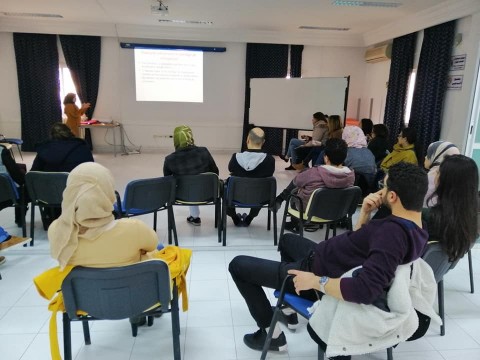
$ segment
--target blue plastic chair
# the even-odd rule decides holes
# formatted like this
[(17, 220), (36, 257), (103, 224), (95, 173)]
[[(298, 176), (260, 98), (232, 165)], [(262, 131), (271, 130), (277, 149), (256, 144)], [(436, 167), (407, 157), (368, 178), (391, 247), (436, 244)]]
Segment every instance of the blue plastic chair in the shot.
[[(264, 346), (262, 351), (261, 360), (265, 360), (271, 341), (274, 329), (276, 324), (282, 315), (281, 312), (282, 307), (289, 307), (303, 317), (308, 320), (311, 315), (308, 310), (315, 302), (287, 292), (286, 291), (286, 284), (288, 280), (293, 275), (287, 275), (283, 281), (281, 289), (274, 292), (274, 295), (277, 299), (277, 303), (275, 307), (272, 319)], [(323, 349), (318, 345), (318, 359), (323, 360), (325, 356)], [(393, 348), (391, 347), (387, 349), (387, 360), (393, 360)]]

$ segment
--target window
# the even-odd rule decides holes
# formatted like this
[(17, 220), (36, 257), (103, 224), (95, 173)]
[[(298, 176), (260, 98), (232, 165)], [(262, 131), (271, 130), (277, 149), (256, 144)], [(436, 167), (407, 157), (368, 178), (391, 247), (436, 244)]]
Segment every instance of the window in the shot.
[[(60, 91), (60, 98), (62, 105), (62, 115), (64, 108), (63, 101), (65, 96), (69, 93), (73, 93), (77, 94), (73, 80), (70, 71), (66, 65), (60, 65), (59, 69)], [(79, 108), (81, 104), (79, 97), (77, 95), (76, 100), (76, 104)]]
[(408, 84), (407, 98), (407, 102), (405, 111), (405, 115), (404, 120), (405, 126), (408, 126), (410, 118), (411, 110), (412, 105), (414, 88), (415, 88), (416, 74), (417, 70), (413, 69), (410, 75), (410, 78)]

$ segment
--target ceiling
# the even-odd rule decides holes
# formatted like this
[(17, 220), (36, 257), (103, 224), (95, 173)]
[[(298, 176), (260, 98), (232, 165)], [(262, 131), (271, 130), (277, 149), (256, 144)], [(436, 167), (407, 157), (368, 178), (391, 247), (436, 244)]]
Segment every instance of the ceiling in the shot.
[[(16, 32), (67, 33), (91, 35), (114, 36), (122, 38), (154, 38), (202, 41), (239, 41), (349, 46), (368, 46), (410, 32), (480, 11), (480, 0), (366, 0), (386, 3), (397, 2), (402, 4), (395, 8), (371, 7), (333, 6), (331, 0), (166, 0), (163, 3), (168, 7), (168, 15), (164, 16), (152, 14), (151, 7), (160, 4), (155, 0), (0, 0), (0, 31)], [(6, 12), (17, 13), (61, 14), (62, 18), (54, 19), (26, 16), (5, 16)], [(299, 26), (348, 28), (348, 31), (316, 30), (299, 29)], [(162, 23), (158, 20), (180, 20), (213, 22), (209, 24)]]

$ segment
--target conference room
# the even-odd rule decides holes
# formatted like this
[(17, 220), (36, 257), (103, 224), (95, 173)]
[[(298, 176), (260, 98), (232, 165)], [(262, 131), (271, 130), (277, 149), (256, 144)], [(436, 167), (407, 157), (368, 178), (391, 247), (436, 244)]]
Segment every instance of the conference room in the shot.
[[(299, 130), (311, 130), (312, 113), (339, 114), (343, 122), (354, 123), (363, 118), (388, 125), (395, 139), (402, 123), (416, 128), (425, 146), (436, 140), (448, 140), (480, 165), (480, 87), (479, 74), (480, 34), (480, 3), (475, 0), (333, 1), (327, 0), (266, 3), (177, 0), (168, 1), (89, 0), (80, 4), (66, 3), (4, 0), (0, 6), (0, 133), (9, 138), (22, 139), (21, 156), (15, 145), (11, 150), (17, 162), (25, 163), (29, 171), (35, 157), (35, 144), (48, 139), (50, 126), (63, 119), (63, 96), (75, 91), (79, 104), (91, 103), (85, 119), (98, 123), (84, 126), (82, 137), (92, 146), (94, 159), (113, 173), (116, 189), (122, 198), (129, 181), (163, 176), (164, 158), (174, 151), (173, 130), (182, 124), (191, 127), (196, 145), (207, 147), (215, 160), (221, 180), (229, 178), (228, 163), (233, 153), (245, 150), (246, 135), (251, 124), (263, 128), (266, 135), (264, 151), (274, 155), (277, 195), (298, 173), (284, 170), (285, 164), (279, 157)], [(228, 272), (228, 263), (238, 254), (280, 260), (273, 239), (273, 229), (267, 230), (267, 210), (262, 210), (249, 227), (236, 227), (228, 218), (227, 247), (218, 242), (214, 206), (201, 207), (202, 226), (187, 224), (188, 206), (173, 206), (179, 245), (193, 251), (187, 278), (189, 311), (180, 313), (180, 347), (182, 359), (255, 359), (261, 354), (244, 346), (242, 336), (256, 325)], [(7, 260), (0, 268), (0, 357), (5, 360), (50, 359), (50, 350), (48, 301), (39, 296), (31, 279), (57, 264), (50, 255), (49, 241), (37, 209), (34, 246), (15, 245), (0, 252)], [(477, 292), (471, 293), (468, 260), (465, 256), (444, 279), (446, 324), (445, 336), (433, 325), (422, 339), (400, 344), (393, 352), (394, 359), (480, 359), (480, 304)], [(137, 337), (132, 337), (128, 320), (94, 322), (91, 326), (92, 345), (85, 345), (81, 326), (72, 326), (73, 359), (128, 359), (173, 358), (170, 314), (165, 314), (150, 327), (139, 327)], [(306, 331), (306, 320), (302, 319), (296, 333), (286, 331), (289, 351), (270, 354), (268, 358), (317, 359), (317, 346)], [(13, 236), (23, 237), (22, 230), (14, 222), (14, 208), (0, 210), (0, 225)], [(169, 228), (166, 212), (159, 212), (156, 233), (160, 243), (167, 245)], [(474, 284), (479, 284), (475, 270), (480, 269), (479, 245), (472, 247)], [(422, 72), (422, 62), (443, 64), (441, 80), (436, 72)], [(353, 359), (387, 359), (385, 350), (353, 357)], [(305, 235), (317, 242), (324, 239), (325, 228)], [(61, 316), (57, 317), (60, 346), (63, 343)], [(152, 227), (152, 214), (137, 217)], [(275, 304), (274, 292), (266, 289), (270, 301)], [(278, 234), (284, 208), (278, 212)], [(29, 231), (31, 205), (26, 219)]]

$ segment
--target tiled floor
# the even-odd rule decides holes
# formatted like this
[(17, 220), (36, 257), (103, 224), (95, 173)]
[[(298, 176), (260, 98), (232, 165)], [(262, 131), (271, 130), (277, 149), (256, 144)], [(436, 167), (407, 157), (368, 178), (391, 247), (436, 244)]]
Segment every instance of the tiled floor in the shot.
[[(222, 247), (217, 243), (213, 220), (213, 207), (201, 208), (202, 227), (193, 227), (185, 223), (188, 208), (176, 207), (175, 212), (180, 245), (193, 249), (192, 262), (188, 277), (190, 311), (181, 314), (181, 343), (182, 359), (195, 360), (259, 359), (260, 353), (251, 350), (243, 344), (242, 336), (257, 329), (227, 270), (229, 261), (238, 254), (247, 254), (274, 259), (280, 258), (273, 245), (272, 233), (266, 230), (266, 211), (262, 212), (249, 228), (236, 228), (229, 222), (227, 247)], [(38, 295), (32, 283), (32, 278), (46, 269), (55, 265), (55, 261), (50, 258), (47, 236), (37, 221), (35, 247), (9, 249), (1, 254), (7, 256), (7, 262), (0, 269), (3, 278), (0, 282), (0, 360), (35, 360), (50, 359), (48, 328), (50, 314), (47, 309), (47, 302)], [(438, 328), (432, 327), (424, 338), (411, 343), (400, 344), (394, 351), (395, 360), (405, 359), (414, 360), (480, 360), (480, 277), (476, 278), (477, 293), (469, 294), (468, 269), (467, 261), (463, 260), (446, 276), (445, 285), (447, 319), (445, 337), (440, 337)], [(150, 328), (141, 327), (137, 338), (131, 337), (128, 321), (103, 321), (92, 324), (92, 345), (84, 346), (80, 324), (73, 324), (73, 351), (75, 359), (123, 360), (172, 359), (172, 349), (169, 317), (156, 319), (154, 326)], [(117, 188), (122, 192), (127, 182), (136, 178), (160, 176), (163, 162), (163, 154), (145, 154), (113, 157), (109, 154), (97, 154), (95, 160), (113, 170)], [(316, 346), (310, 339), (303, 325), (296, 333), (286, 332), (289, 352), (269, 355), (269, 358), (308, 360), (316, 359)], [(13, 234), (21, 235), (13, 221), (13, 209), (6, 209), (0, 212), (0, 224)], [(295, 174), (283, 170), (285, 163), (278, 159), (276, 176), (278, 183), (278, 189), (282, 189)], [(223, 179), (228, 176), (227, 165), (230, 155), (224, 154), (214, 154)], [(160, 214), (159, 241), (166, 241), (166, 214)], [(386, 351), (373, 354), (353, 358), (355, 359), (386, 359)], [(473, 249), (474, 269), (480, 272), (480, 249)], [(30, 167), (34, 154), (24, 153), (25, 162)], [(324, 238), (322, 232), (308, 234), (314, 239)], [(153, 218), (146, 215), (144, 219), (150, 225)]]

